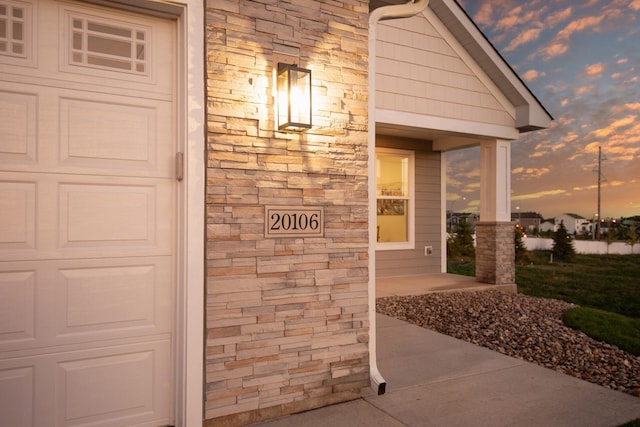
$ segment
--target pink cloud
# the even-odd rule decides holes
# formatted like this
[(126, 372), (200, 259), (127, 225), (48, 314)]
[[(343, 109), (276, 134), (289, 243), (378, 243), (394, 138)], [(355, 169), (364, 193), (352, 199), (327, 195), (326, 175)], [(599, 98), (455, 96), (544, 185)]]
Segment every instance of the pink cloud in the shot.
[(553, 57), (560, 56), (566, 53), (569, 48), (569, 41), (572, 35), (578, 32), (595, 27), (603, 21), (604, 16), (587, 16), (572, 21), (560, 31), (557, 34), (550, 44), (542, 49), (542, 52), (547, 60)]
[(475, 16), (473, 17), (474, 21), (480, 25), (491, 25), (493, 22), (492, 13), (493, 15), (493, 7), (491, 2), (484, 2), (481, 6)]
[(575, 88), (575, 92), (576, 96), (578, 96), (586, 94), (594, 90), (595, 89), (595, 85), (587, 85), (589, 86), (585, 86), (577, 87)]
[(508, 29), (512, 28), (523, 20), (517, 15), (522, 11), (522, 7), (517, 7), (510, 11), (510, 12), (507, 16), (499, 20), (495, 27), (498, 29)]
[[(623, 129), (635, 123), (637, 116), (635, 115), (631, 115), (611, 122), (608, 126), (597, 129), (591, 132), (591, 136), (599, 139), (606, 138), (614, 145), (627, 145), (633, 138), (633, 137), (638, 135), (638, 129), (640, 129), (640, 125), (636, 125), (625, 131)], [(590, 144), (599, 144), (599, 142), (595, 142)]]
[(637, 103), (628, 103), (620, 106), (616, 106), (612, 108), (612, 112), (617, 113), (615, 114), (625, 111), (630, 110), (634, 111), (635, 110), (640, 110), (640, 102), (635, 102)]
[(539, 36), (542, 30), (538, 28), (532, 28), (521, 33), (511, 41), (508, 46), (503, 50), (507, 51), (511, 51), (515, 50), (519, 46), (529, 42), (534, 41), (539, 38)]
[(507, 16), (503, 18), (498, 21), (495, 27), (496, 30), (507, 30), (512, 29), (518, 25), (523, 24), (527, 24), (529, 25), (536, 20), (536, 12), (532, 11), (523, 11), (523, 6), (519, 6), (510, 10)]
[(511, 198), (514, 201), (518, 201), (536, 199), (552, 196), (562, 195), (568, 192), (563, 189), (553, 189), (551, 190), (545, 190), (531, 193), (527, 194), (516, 195)]
[(604, 20), (604, 16), (586, 16), (578, 19), (571, 22), (562, 30), (558, 33), (557, 37), (562, 39), (566, 39), (570, 38), (573, 34), (598, 25)]
[[(574, 141), (578, 139), (578, 134), (574, 132), (569, 132), (562, 138), (563, 140), (564, 141), (569, 143)], [(567, 144), (563, 144), (564, 147)]]
[(571, 7), (567, 7), (567, 8), (561, 11), (559, 11), (551, 15), (546, 19), (546, 23), (547, 23), (549, 27), (554, 27), (571, 16), (572, 12), (572, 8)]
[(546, 73), (537, 71), (532, 69), (533, 70), (529, 70), (522, 74), (522, 78), (527, 81), (533, 81), (539, 78), (539, 77), (543, 77), (546, 76)]
[(550, 172), (550, 169), (546, 167), (540, 168), (535, 168), (529, 167), (527, 168), (523, 167), (513, 168), (512, 173), (514, 175), (519, 175), (521, 174), (526, 176), (526, 178), (537, 178)]
[(583, 72), (588, 76), (591, 77), (596, 77), (602, 74), (604, 70), (604, 65), (601, 63), (595, 63), (597, 64), (592, 64), (587, 66)]
[(566, 41), (560, 42), (555, 42), (543, 48), (542, 50), (545, 55), (546, 59), (549, 59), (553, 57), (560, 56), (567, 52), (569, 47)]

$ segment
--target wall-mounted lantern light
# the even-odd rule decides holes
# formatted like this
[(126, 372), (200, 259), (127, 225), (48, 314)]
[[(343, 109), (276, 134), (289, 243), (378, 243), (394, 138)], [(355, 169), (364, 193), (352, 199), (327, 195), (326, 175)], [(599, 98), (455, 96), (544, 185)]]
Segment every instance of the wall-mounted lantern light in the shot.
[(297, 65), (278, 63), (277, 81), (278, 123), (278, 129), (284, 131), (302, 132), (312, 127), (312, 110), (311, 95), (312, 91), (311, 70), (298, 67)]

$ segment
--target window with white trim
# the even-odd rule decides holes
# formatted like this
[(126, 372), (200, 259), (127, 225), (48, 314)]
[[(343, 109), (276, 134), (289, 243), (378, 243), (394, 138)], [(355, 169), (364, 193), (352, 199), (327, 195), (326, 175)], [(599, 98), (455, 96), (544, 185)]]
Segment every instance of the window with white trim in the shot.
[(415, 198), (414, 181), (415, 155), (414, 151), (385, 148), (376, 148), (376, 176), (377, 242), (376, 249), (381, 250), (408, 249), (414, 249)]

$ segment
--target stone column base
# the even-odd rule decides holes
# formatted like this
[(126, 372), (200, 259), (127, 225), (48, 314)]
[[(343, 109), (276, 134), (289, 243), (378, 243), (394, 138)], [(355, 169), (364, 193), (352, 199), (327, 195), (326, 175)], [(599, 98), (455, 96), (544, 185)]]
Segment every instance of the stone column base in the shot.
[(514, 222), (478, 222), (476, 225), (476, 280), (479, 282), (499, 285), (510, 284), (515, 284), (515, 256), (514, 233)]

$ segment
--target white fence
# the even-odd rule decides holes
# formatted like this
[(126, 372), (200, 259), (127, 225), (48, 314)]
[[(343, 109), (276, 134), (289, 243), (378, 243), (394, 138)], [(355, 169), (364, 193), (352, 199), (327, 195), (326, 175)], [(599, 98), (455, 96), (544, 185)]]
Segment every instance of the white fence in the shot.
[[(640, 243), (632, 246), (624, 242), (614, 242), (610, 244), (603, 241), (573, 240), (574, 247), (577, 253), (584, 254), (640, 254)], [(528, 250), (551, 250), (553, 246), (553, 240), (548, 238), (526, 237), (522, 239)]]

